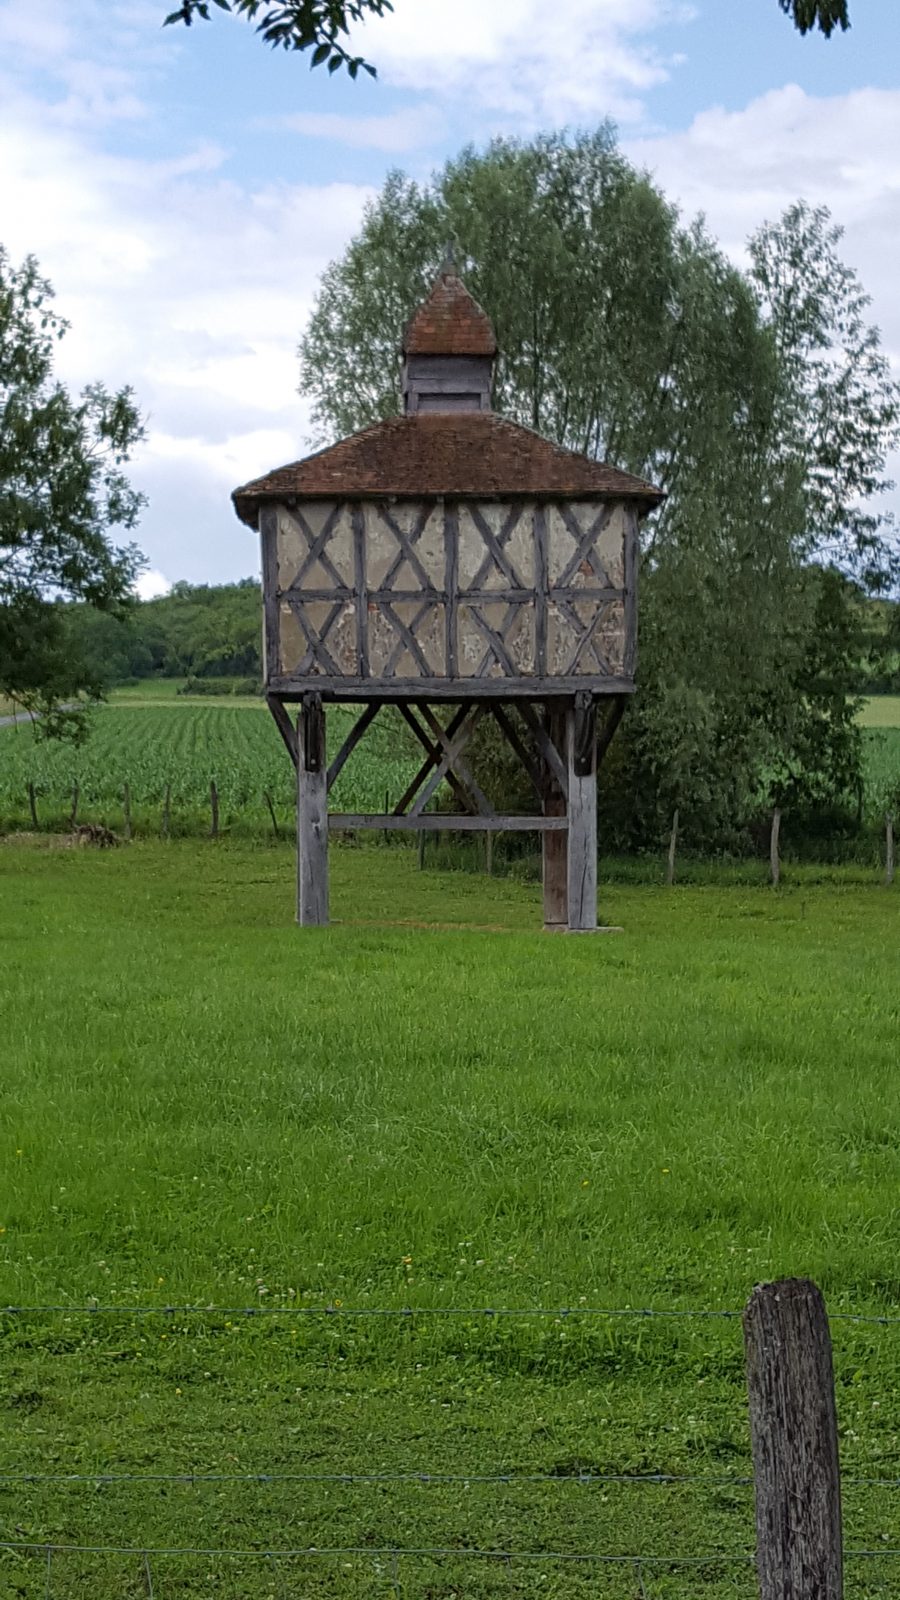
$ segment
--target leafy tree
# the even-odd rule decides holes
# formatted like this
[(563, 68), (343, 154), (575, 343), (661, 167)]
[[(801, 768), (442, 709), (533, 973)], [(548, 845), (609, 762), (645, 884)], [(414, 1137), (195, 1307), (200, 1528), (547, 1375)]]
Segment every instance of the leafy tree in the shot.
[[(731, 843), (759, 804), (766, 777), (790, 759), (797, 794), (801, 765), (815, 761), (811, 789), (852, 787), (853, 774), (798, 725), (797, 705), (822, 667), (809, 654), (821, 593), (809, 570), (826, 561), (866, 584), (883, 583), (891, 570), (889, 528), (865, 506), (882, 484), (884, 458), (896, 435), (896, 399), (856, 281), (836, 258), (837, 238), (826, 216), (798, 208), (754, 241), (750, 273), (729, 263), (699, 222), (687, 227), (646, 175), (629, 166), (607, 127), (572, 141), (550, 134), (526, 144), (498, 139), (484, 153), (466, 150), (425, 186), (392, 173), (342, 258), (328, 268), (301, 344), (301, 391), (311, 399), (320, 442), (332, 440), (400, 408), (398, 333), (438, 271), (447, 238), (456, 238), (467, 283), (494, 319), (501, 352), (494, 391), (497, 409), (572, 447), (660, 482), (670, 498), (645, 526), (641, 585), (641, 691), (627, 717), (613, 766), (618, 790), (606, 797), (623, 843), (659, 838), (676, 804), (689, 838)], [(856, 760), (835, 710), (833, 739)], [(844, 650), (844, 634), (832, 628), (834, 648)]]
[(178, 8), (165, 19), (166, 24), (181, 22), (190, 27), (195, 18), (210, 19), (210, 5), (257, 23), (256, 30), (268, 45), (296, 51), (312, 51), (311, 66), (326, 64), (332, 74), (343, 66), (354, 80), (361, 69), (375, 77), (375, 69), (361, 57), (351, 55), (343, 42), (353, 24), (363, 23), (370, 16), (380, 17), (394, 9), (390, 0), (181, 0)]
[(792, 16), (796, 27), (803, 34), (813, 31), (817, 26), (826, 37), (830, 37), (837, 27), (845, 31), (850, 27), (848, 7), (848, 0), (779, 0), (782, 10)]
[(98, 694), (98, 681), (86, 658), (71, 646), (61, 600), (80, 600), (103, 611), (126, 606), (142, 559), (133, 545), (115, 547), (111, 531), (135, 526), (143, 500), (128, 484), (123, 467), (143, 428), (129, 388), (112, 395), (100, 383), (90, 384), (76, 400), (53, 375), (53, 349), (68, 327), (52, 307), (52, 291), (32, 258), (16, 269), (0, 245), (0, 692), (42, 716), (41, 729), (48, 734), (83, 731), (84, 709), (65, 707), (68, 700)]

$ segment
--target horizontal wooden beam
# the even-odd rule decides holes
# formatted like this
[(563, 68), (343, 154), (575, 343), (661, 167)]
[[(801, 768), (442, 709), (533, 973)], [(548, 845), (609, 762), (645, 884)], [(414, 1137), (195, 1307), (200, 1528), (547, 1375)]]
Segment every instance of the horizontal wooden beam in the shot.
[(333, 813), (328, 818), (329, 830), (334, 831), (348, 831), (358, 829), (386, 831), (542, 832), (567, 830), (568, 824), (566, 817), (514, 815), (474, 816), (470, 814), (430, 813), (398, 816), (394, 814), (380, 815)]
[(480, 678), (427, 678), (381, 679), (310, 674), (295, 678), (272, 678), (267, 685), (268, 695), (284, 701), (297, 701), (310, 692), (316, 692), (327, 702), (361, 703), (374, 700), (390, 703), (400, 699), (408, 701), (469, 703), (485, 700), (506, 700), (545, 701), (549, 699), (567, 700), (584, 691), (596, 698), (634, 693), (635, 683), (626, 678), (583, 675), (567, 677), (533, 677), (527, 676)]

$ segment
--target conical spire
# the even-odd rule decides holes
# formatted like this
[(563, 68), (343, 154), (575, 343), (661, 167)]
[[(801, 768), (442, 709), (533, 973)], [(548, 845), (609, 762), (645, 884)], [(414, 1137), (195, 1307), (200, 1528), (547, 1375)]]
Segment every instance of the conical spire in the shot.
[(405, 330), (402, 347), (404, 356), (473, 356), (494, 358), (498, 349), (491, 320), (470, 294), (457, 272), (452, 246), (449, 246), (439, 274), (429, 295), (412, 316)]

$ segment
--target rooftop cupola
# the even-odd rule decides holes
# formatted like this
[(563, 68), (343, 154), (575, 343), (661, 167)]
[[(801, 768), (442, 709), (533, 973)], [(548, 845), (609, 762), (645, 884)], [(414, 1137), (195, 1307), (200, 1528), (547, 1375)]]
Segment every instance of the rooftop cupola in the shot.
[(429, 295), (416, 311), (405, 329), (402, 347), (404, 408), (407, 413), (483, 411), (490, 410), (493, 364), (498, 349), (492, 323), (458, 276), (452, 256), (448, 255)]

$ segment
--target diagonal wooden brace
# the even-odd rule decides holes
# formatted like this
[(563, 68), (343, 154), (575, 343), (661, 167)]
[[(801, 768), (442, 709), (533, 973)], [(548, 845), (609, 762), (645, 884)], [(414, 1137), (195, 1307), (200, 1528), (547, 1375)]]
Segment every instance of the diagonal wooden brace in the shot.
[(485, 712), (485, 707), (480, 704), (473, 707), (466, 707), (463, 712), (463, 719), (452, 739), (448, 738), (445, 747), (445, 752), (439, 764), (418, 795), (410, 810), (411, 817), (421, 815), (429, 800), (449, 771), (455, 767), (458, 758)]
[[(422, 764), (394, 809), (393, 814), (402, 815), (415, 797), (424, 781), (440, 759), (440, 750), (434, 746), (418, 723), (407, 714), (410, 709), (406, 702), (398, 702), (402, 714), (425, 747), (428, 751), (428, 757)], [(466, 713), (466, 707), (459, 707), (445, 730), (448, 736), (452, 737), (463, 721)], [(461, 793), (461, 801), (468, 806), (472, 803)]]

